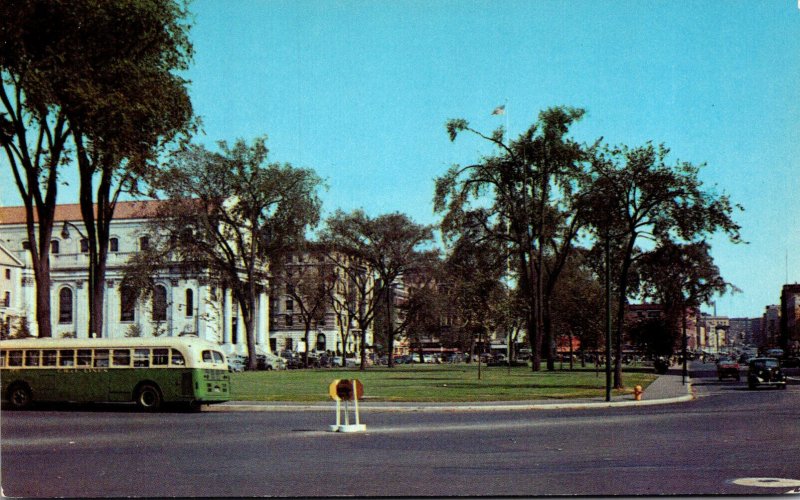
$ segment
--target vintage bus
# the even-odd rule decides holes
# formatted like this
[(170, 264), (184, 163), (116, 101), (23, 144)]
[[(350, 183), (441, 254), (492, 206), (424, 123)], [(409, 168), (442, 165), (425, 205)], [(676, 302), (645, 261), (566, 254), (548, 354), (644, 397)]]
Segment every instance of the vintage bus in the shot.
[(230, 378), (225, 357), (218, 345), (193, 337), (172, 337), (168, 338), (83, 339), (44, 339), (32, 338), (0, 341), (0, 379), (3, 397), (11, 409), (24, 409), (35, 401), (62, 402), (135, 402), (143, 411), (155, 411), (165, 403), (184, 403), (196, 410), (203, 404), (220, 403), (230, 399)]

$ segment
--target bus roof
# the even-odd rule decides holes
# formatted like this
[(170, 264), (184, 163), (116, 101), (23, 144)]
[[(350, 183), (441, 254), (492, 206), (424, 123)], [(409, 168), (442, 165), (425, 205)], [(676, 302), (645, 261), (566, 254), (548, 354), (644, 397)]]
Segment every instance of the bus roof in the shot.
[(12, 339), (0, 341), (0, 348), (9, 349), (50, 349), (109, 348), (164, 347), (177, 346), (192, 347), (196, 346), (211, 349), (221, 349), (219, 345), (197, 337), (144, 337), (109, 339), (108, 338), (90, 339), (58, 338), (45, 338), (31, 337), (23, 339)]

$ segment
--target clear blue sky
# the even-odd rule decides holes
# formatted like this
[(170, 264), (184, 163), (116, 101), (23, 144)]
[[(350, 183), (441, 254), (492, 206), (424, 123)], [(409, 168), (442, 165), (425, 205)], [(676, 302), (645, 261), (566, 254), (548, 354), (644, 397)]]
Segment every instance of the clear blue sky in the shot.
[(510, 134), (517, 135), (534, 122), (540, 109), (561, 104), (585, 108), (589, 113), (574, 131), (575, 138), (589, 142), (602, 135), (611, 144), (639, 145), (648, 140), (666, 143), (675, 159), (708, 164), (701, 175), (706, 185), (744, 205), (747, 211), (736, 215), (748, 245), (731, 245), (722, 237), (713, 240), (713, 254), (724, 276), (744, 291), (718, 300), (718, 313), (733, 316), (759, 316), (767, 304), (778, 303), (782, 283), (800, 281), (800, 34), (800, 11), (795, 0), (605, 2), (601, 1), (451, 1), (195, 0), (191, 7), (196, 19), (191, 34), (196, 52), (190, 90), (195, 110), (204, 119), (203, 143), (268, 135), (272, 160), (315, 168), (330, 187), (323, 195), (326, 210), (363, 208), (373, 215), (401, 210), (424, 224), (437, 222), (432, 210), (433, 180), (452, 164), (474, 161), (492, 151), (474, 139), (450, 142), (443, 126), (449, 118), (464, 118), (485, 132), (505, 123), (505, 117), (490, 116), (496, 106), (507, 103)]

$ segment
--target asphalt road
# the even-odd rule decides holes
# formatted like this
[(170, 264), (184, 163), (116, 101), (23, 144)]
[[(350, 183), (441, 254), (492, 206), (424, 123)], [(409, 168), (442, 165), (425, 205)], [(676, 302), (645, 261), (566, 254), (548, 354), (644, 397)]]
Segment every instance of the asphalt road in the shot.
[(363, 411), (366, 433), (343, 434), (326, 431), (335, 422), (334, 405), (327, 411), (140, 414), (125, 406), (57, 407), (25, 412), (0, 413), (0, 452), (2, 493), (7, 496), (41, 497), (168, 496), (361, 496), (658, 495), (721, 494), (730, 495), (781, 494), (800, 487), (800, 383), (783, 390), (748, 391), (743, 383), (717, 381), (713, 372), (695, 371), (696, 401), (660, 406), (570, 410), (402, 413)]

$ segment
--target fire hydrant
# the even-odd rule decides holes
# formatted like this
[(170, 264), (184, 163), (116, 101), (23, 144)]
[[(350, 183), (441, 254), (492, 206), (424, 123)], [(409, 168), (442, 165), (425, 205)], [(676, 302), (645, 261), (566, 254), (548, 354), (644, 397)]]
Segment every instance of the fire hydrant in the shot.
[(641, 401), (643, 392), (641, 385), (638, 385), (634, 387), (634, 399), (637, 401)]

